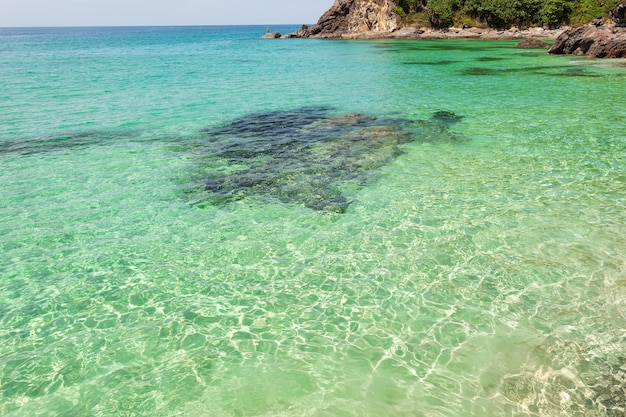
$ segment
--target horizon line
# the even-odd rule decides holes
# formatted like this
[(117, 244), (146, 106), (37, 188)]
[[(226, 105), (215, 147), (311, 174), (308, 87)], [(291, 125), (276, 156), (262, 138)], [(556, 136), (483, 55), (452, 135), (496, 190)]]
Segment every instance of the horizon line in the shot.
[(127, 25), (55, 25), (33, 26), (26, 25), (24, 26), (4, 26), (0, 25), (0, 29), (42, 29), (65, 28), (125, 28), (158, 27), (240, 27), (245, 26), (254, 27), (258, 26), (260, 27), (264, 26), (268, 27), (275, 26), (291, 26), (314, 25), (314, 23), (275, 23), (271, 24), (257, 23), (249, 23), (245, 24), (149, 24)]

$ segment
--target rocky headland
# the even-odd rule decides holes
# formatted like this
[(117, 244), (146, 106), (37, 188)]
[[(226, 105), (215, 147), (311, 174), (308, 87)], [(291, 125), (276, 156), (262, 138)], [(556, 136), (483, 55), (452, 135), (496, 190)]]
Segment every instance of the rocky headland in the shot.
[(299, 30), (293, 33), (282, 35), (278, 33), (267, 34), (266, 37), (299, 38), (356, 39), (499, 39), (556, 39), (566, 28), (552, 29), (537, 27), (526, 29), (520, 29), (516, 27), (501, 30), (489, 28), (469, 27), (452, 27), (444, 29), (436, 29), (416, 24), (405, 24), (401, 16), (394, 11), (395, 3), (389, 0), (335, 0), (330, 9), (322, 15), (317, 24), (311, 26), (305, 25)]
[(335, 0), (329, 10), (324, 13), (316, 24), (311, 26), (305, 25), (299, 30), (290, 34), (266, 33), (265, 38), (311, 38), (344, 39), (474, 39), (496, 40), (515, 39), (536, 41), (524, 43), (525, 47), (546, 47), (550, 45), (540, 43), (539, 40), (556, 39), (554, 44), (548, 51), (553, 54), (578, 54), (596, 58), (615, 58), (626, 57), (626, 2), (621, 3), (611, 12), (610, 19), (597, 19), (589, 25), (574, 28), (565, 26), (556, 29), (540, 27), (499, 29), (475, 27), (453, 27), (442, 29), (437, 29), (417, 24), (406, 24), (396, 10), (396, 4), (390, 0)]
[(562, 33), (565, 28), (551, 29), (537, 27), (526, 29), (513, 28), (500, 30), (489, 28), (467, 27), (454, 27), (443, 29), (436, 29), (416, 24), (405, 24), (401, 16), (394, 11), (395, 3), (390, 0), (335, 0), (332, 6), (320, 18), (316, 24), (311, 26), (305, 25), (298, 31), (284, 35), (276, 32), (266, 34), (265, 38), (312, 38), (335, 39), (526, 39), (530, 38), (539, 39), (554, 39)]

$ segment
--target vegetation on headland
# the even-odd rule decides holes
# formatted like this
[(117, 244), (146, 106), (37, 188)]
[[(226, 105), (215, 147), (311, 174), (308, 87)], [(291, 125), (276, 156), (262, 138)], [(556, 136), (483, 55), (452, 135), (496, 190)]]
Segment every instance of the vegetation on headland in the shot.
[(587, 23), (595, 19), (609, 16), (609, 12), (624, 0), (469, 0), (394, 0), (397, 6), (393, 10), (401, 15), (406, 24), (418, 23), (440, 29), (455, 26), (490, 27), (500, 29), (514, 26), (521, 27), (543, 26), (552, 28), (567, 24), (578, 25)]

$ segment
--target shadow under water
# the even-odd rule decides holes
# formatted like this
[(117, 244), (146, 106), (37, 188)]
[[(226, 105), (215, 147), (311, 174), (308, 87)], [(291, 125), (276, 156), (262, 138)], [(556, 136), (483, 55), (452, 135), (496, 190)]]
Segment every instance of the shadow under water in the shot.
[(341, 187), (351, 183), (361, 185), (368, 181), (375, 170), (390, 162), (402, 153), (399, 146), (412, 140), (435, 141), (458, 141), (457, 137), (448, 132), (449, 126), (460, 121), (461, 117), (446, 111), (435, 112), (429, 120), (413, 122), (401, 119), (381, 119), (363, 114), (333, 115), (330, 107), (306, 107), (292, 110), (255, 113), (238, 118), (225, 125), (205, 130), (200, 156), (208, 174), (203, 180), (204, 188), (209, 194), (209, 204), (222, 205), (249, 197), (277, 200), (285, 203), (302, 205), (314, 210), (339, 213), (345, 212), (351, 202), (341, 193)]
[(73, 151), (92, 146), (105, 145), (117, 142), (124, 141), (138, 140), (136, 135), (119, 132), (91, 132), (71, 133), (50, 137), (30, 139), (0, 140), (0, 155), (10, 155), (29, 156), (50, 153), (52, 152)]
[(541, 66), (535, 67), (507, 68), (498, 69), (479, 67), (470, 67), (461, 71), (461, 75), (480, 76), (491, 76), (523, 73), (541, 75), (563, 77), (601, 77), (598, 74), (585, 68), (575, 67), (571, 66), (565, 67)]
[(437, 60), (435, 61), (410, 61), (402, 62), (403, 65), (428, 65), (432, 66), (441, 65), (449, 65), (458, 63), (460, 61), (446, 60)]

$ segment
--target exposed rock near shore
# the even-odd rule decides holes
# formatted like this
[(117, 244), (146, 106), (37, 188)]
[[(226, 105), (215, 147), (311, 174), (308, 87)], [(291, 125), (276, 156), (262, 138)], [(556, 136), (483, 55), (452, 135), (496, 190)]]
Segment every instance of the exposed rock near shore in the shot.
[(590, 25), (568, 30), (560, 35), (548, 52), (552, 54), (563, 54), (586, 55), (591, 58), (626, 58), (626, 27), (610, 26), (601, 26)]
[(626, 2), (622, 2), (613, 9), (610, 14), (613, 21), (607, 24), (600, 19), (596, 19), (589, 25), (568, 30), (560, 35), (548, 52), (552, 54), (563, 54), (586, 55), (590, 58), (626, 58)]
[(518, 48), (523, 49), (534, 49), (545, 48), (550, 47), (550, 44), (539, 39), (533, 38), (529, 38), (524, 40), (515, 46)]
[(280, 32), (267, 32), (263, 37), (263, 38), (268, 39), (272, 39), (279, 38), (282, 36)]
[(391, 34), (390, 38), (405, 39), (472, 39), (495, 40), (530, 39), (556, 39), (565, 29), (550, 29), (538, 27), (525, 29), (521, 29), (514, 27), (507, 29), (477, 28), (478, 27), (460, 28), (453, 27), (446, 29), (437, 29), (413, 27), (405, 27)]
[(488, 28), (457, 28), (453, 27), (446, 29), (435, 29), (418, 26), (405, 26), (390, 32), (370, 31), (351, 31), (315, 33), (311, 33), (311, 27), (305, 27), (297, 32), (280, 36), (283, 38), (318, 38), (341, 39), (359, 39), (363, 40), (384, 39), (402, 39), (406, 40), (429, 39), (472, 39), (495, 40), (530, 39), (556, 39), (566, 28), (557, 29), (531, 28), (522, 30), (514, 27), (506, 30), (500, 30)]
[(591, 25), (572, 29), (566, 27), (554, 30), (538, 27), (521, 30), (515, 27), (505, 30), (471, 27), (439, 29), (434, 29), (417, 25), (403, 25), (402, 18), (394, 11), (395, 3), (390, 0), (335, 0), (330, 9), (319, 19), (318, 23), (312, 26), (305, 25), (299, 30), (291, 34), (267, 33), (265, 38), (321, 38), (344, 39), (485, 39), (489, 40), (520, 39), (528, 41), (518, 44), (523, 48), (537, 48), (549, 46), (540, 41), (546, 39), (556, 39), (555, 43), (548, 51), (553, 54), (585, 54), (591, 57), (606, 58), (615, 58), (626, 57), (626, 27), (620, 27), (626, 25), (626, 2), (619, 4), (610, 14), (615, 23), (605, 24), (603, 19), (595, 19)]

